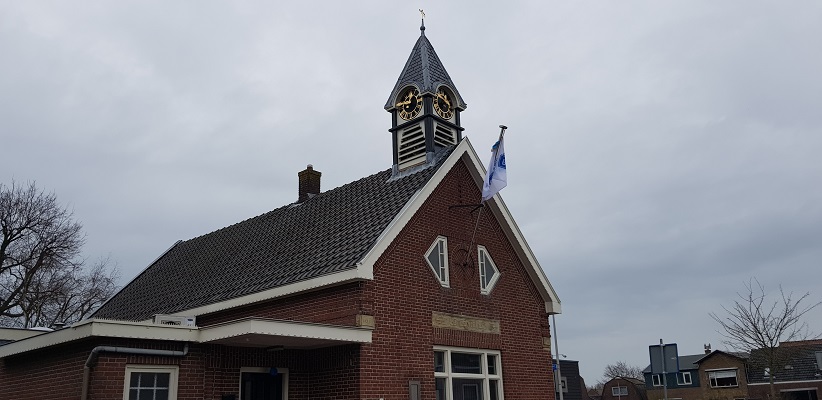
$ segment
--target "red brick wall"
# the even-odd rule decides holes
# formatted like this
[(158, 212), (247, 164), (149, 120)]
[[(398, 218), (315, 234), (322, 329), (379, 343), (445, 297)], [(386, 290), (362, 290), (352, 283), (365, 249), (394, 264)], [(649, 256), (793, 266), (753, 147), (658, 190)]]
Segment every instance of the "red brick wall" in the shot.
[[(289, 375), (289, 392), (293, 398), (330, 399), (346, 398), (353, 399), (359, 398), (356, 375), (359, 364), (359, 345), (352, 345), (313, 350), (269, 352), (254, 348), (236, 348), (217, 345), (194, 345), (189, 346), (189, 354), (184, 357), (148, 356), (101, 352), (90, 374), (89, 399), (123, 399), (126, 365), (175, 365), (179, 367), (177, 398), (181, 400), (221, 399), (221, 395), (239, 395), (240, 367), (287, 368)], [(98, 345), (170, 350), (182, 350), (183, 343), (129, 340), (98, 339), (65, 345), (5, 358), (0, 366), (0, 400), (79, 399), (81, 395), (83, 367), (92, 349)]]
[[(739, 398), (748, 398), (748, 389), (745, 374), (746, 368), (745, 364), (741, 359), (716, 351), (710, 356), (699, 363), (700, 382), (703, 393), (702, 398), (706, 400), (731, 400)], [(707, 370), (725, 369), (724, 368), (737, 368), (737, 376), (738, 386), (734, 387), (728, 387), (712, 388)]]
[[(809, 382), (777, 383), (775, 385), (775, 391), (778, 398), (789, 398), (789, 394), (783, 393), (781, 392), (801, 389), (816, 390), (817, 398), (822, 394), (822, 382), (818, 380)], [(748, 386), (749, 399), (770, 399), (770, 385), (766, 384), (749, 385)]]
[(356, 315), (361, 309), (370, 308), (370, 305), (364, 305), (361, 296), (363, 283), (351, 283), (343, 285), (280, 298), (243, 307), (218, 312), (198, 317), (197, 326), (206, 326), (247, 317), (256, 317), (354, 326)]
[[(91, 351), (95, 346), (114, 346), (169, 350), (182, 350), (183, 343), (157, 342), (107, 339), (105, 340), (85, 340), (70, 344), (54, 346), (48, 349), (34, 351), (4, 358), (0, 367), (0, 400), (55, 399), (80, 399), (82, 390), (82, 381), (84, 366)], [(126, 364), (163, 365), (179, 365), (179, 376), (178, 399), (202, 399), (202, 353), (194, 346), (187, 357), (142, 356), (101, 352), (90, 374), (89, 399), (122, 399)]]
[[(543, 350), (542, 338), (549, 336), (544, 303), (493, 215), (487, 210), (483, 210), (473, 244), (471, 240), (479, 211), (471, 212), (471, 208), (448, 208), (453, 205), (478, 203), (481, 194), (464, 164), (460, 161), (446, 177), (378, 261), (374, 271), (374, 281), (366, 283), (366, 298), (372, 298), (376, 323), (372, 344), (363, 346), (362, 399), (408, 399), (408, 380), (422, 381), (423, 398), (434, 398), (433, 345), (494, 349), (501, 351), (503, 382), (506, 399), (554, 399), (554, 394), (549, 351)], [(496, 320), (500, 321), (501, 335), (472, 333), (447, 329), (432, 329), (432, 315), (434, 311)], [(423, 256), (438, 235), (447, 236), (450, 274), (450, 288), (442, 288)], [(478, 244), (487, 248), (501, 275), (490, 295), (481, 295), (476, 248)]]
[[(644, 385), (638, 384), (623, 378), (614, 378), (604, 384), (602, 391), (602, 400), (646, 400), (648, 399)], [(619, 386), (627, 387), (628, 395), (626, 396), (614, 396), (613, 393), (612, 388)]]
[(35, 351), (23, 355), (7, 357), (0, 361), (0, 399), (4, 400), (19, 399), (41, 399), (45, 400), (58, 399), (75, 399), (80, 398), (83, 368), (88, 352), (81, 346), (61, 346), (61, 350)]
[(259, 367), (266, 368), (275, 367), (288, 369), (288, 384), (291, 398), (331, 399), (342, 398), (356, 399), (358, 395), (356, 373), (359, 363), (359, 345), (348, 345), (314, 350), (267, 352), (262, 349), (229, 347), (215, 345), (206, 347), (204, 393), (202, 398), (219, 400), (223, 394), (235, 394), (239, 396), (240, 369), (244, 367)]

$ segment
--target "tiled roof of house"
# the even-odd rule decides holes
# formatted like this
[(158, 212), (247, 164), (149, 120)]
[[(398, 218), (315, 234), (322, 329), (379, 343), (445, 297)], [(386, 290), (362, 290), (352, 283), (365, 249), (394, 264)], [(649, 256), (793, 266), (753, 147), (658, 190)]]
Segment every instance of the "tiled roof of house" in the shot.
[(394, 107), (395, 101), (400, 90), (412, 84), (417, 86), (421, 93), (429, 92), (434, 93), (439, 85), (446, 84), (453, 89), (460, 109), (466, 109), (466, 105), (429, 41), (424, 34), (424, 27), (421, 27), (421, 34), (412, 51), (384, 108), (388, 110)]
[[(808, 343), (793, 342), (780, 344), (776, 349), (782, 366), (771, 372), (776, 382), (811, 380), (822, 379), (822, 372), (817, 364), (816, 352), (822, 352), (822, 343), (808, 341)], [(760, 349), (751, 352), (747, 371), (749, 383), (762, 383), (769, 382), (769, 377), (764, 373), (767, 366), (765, 358), (765, 350)]]
[[(679, 370), (697, 370), (698, 368), (697, 361), (705, 356), (705, 354), (698, 354), (694, 355), (689, 355), (679, 356)], [(651, 365), (649, 364), (643, 371), (643, 373), (651, 373)]]
[(715, 350), (710, 353), (706, 354), (694, 361), (694, 363), (698, 364), (711, 357), (715, 355), (720, 355), (720, 354), (729, 356), (740, 359), (740, 360), (745, 361), (750, 357), (750, 353), (716, 350)]
[(619, 377), (614, 379), (623, 379), (632, 383), (635, 385), (644, 387), (645, 386), (645, 382), (642, 380), (636, 378), (628, 377)]
[(374, 245), (378, 237), (414, 194), (422, 188), (450, 153), (450, 149), (439, 153), (436, 163), (415, 173), (392, 179), (390, 169), (317, 195), (300, 204), (294, 203), (196, 238), (180, 242), (164, 254), (98, 310), (93, 317), (129, 320), (147, 320), (158, 314), (171, 314), (270, 289), (292, 283), (356, 268), (356, 264)]

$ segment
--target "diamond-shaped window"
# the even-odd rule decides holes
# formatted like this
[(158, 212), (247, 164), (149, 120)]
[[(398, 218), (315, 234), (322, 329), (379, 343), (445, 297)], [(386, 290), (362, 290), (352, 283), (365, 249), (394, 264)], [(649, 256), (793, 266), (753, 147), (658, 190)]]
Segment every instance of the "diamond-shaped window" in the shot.
[(491, 258), (491, 257), (487, 250), (484, 246), (478, 246), (478, 260), (481, 294), (489, 294), (496, 283), (500, 275), (499, 271)]
[(448, 257), (447, 252), (447, 237), (439, 236), (431, 246), (426, 254), (426, 261), (440, 283), (444, 287), (449, 287)]

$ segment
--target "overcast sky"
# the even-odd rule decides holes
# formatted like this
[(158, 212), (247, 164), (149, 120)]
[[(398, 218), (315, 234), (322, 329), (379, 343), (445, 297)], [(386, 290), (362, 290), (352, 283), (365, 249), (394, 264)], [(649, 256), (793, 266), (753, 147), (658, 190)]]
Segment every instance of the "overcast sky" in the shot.
[[(505, 123), (509, 186), (501, 193), (561, 298), (564, 313), (557, 318), (560, 352), (577, 361), (588, 383), (596, 382), (606, 364), (620, 360), (644, 367), (648, 362), (647, 346), (662, 339), (679, 344), (680, 354), (700, 354), (704, 342), (723, 349), (709, 312), (730, 304), (745, 282), (755, 276), (773, 292), (778, 286), (822, 300), (822, 123), (822, 3), (815, 1), (469, 1), (245, 2), (167, 1), (45, 2), (0, 0), (0, 182), (33, 181), (71, 207), (87, 233), (86, 257), (111, 257), (120, 267), (123, 285), (178, 239), (189, 239), (297, 200), (297, 173), (310, 163), (323, 174), (324, 191), (391, 166), (390, 116), (382, 108), (419, 34), (419, 8), (426, 9), (426, 33), (469, 107), (461, 116), (465, 132), (484, 159), (500, 125)], [(808, 318), (814, 330), (822, 331), (822, 308)]]

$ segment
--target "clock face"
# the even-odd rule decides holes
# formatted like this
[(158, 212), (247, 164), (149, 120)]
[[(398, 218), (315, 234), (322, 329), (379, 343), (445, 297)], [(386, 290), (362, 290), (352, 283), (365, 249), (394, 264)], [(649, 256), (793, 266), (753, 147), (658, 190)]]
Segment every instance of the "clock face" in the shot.
[(422, 107), (422, 99), (418, 90), (414, 87), (410, 87), (402, 92), (398, 99), (396, 106), (399, 116), (406, 121), (412, 119), (418, 115)]
[(454, 110), (452, 104), (452, 100), (446, 91), (442, 89), (439, 89), (436, 94), (433, 104), (435, 110), (439, 116), (445, 119), (450, 119), (453, 115)]

